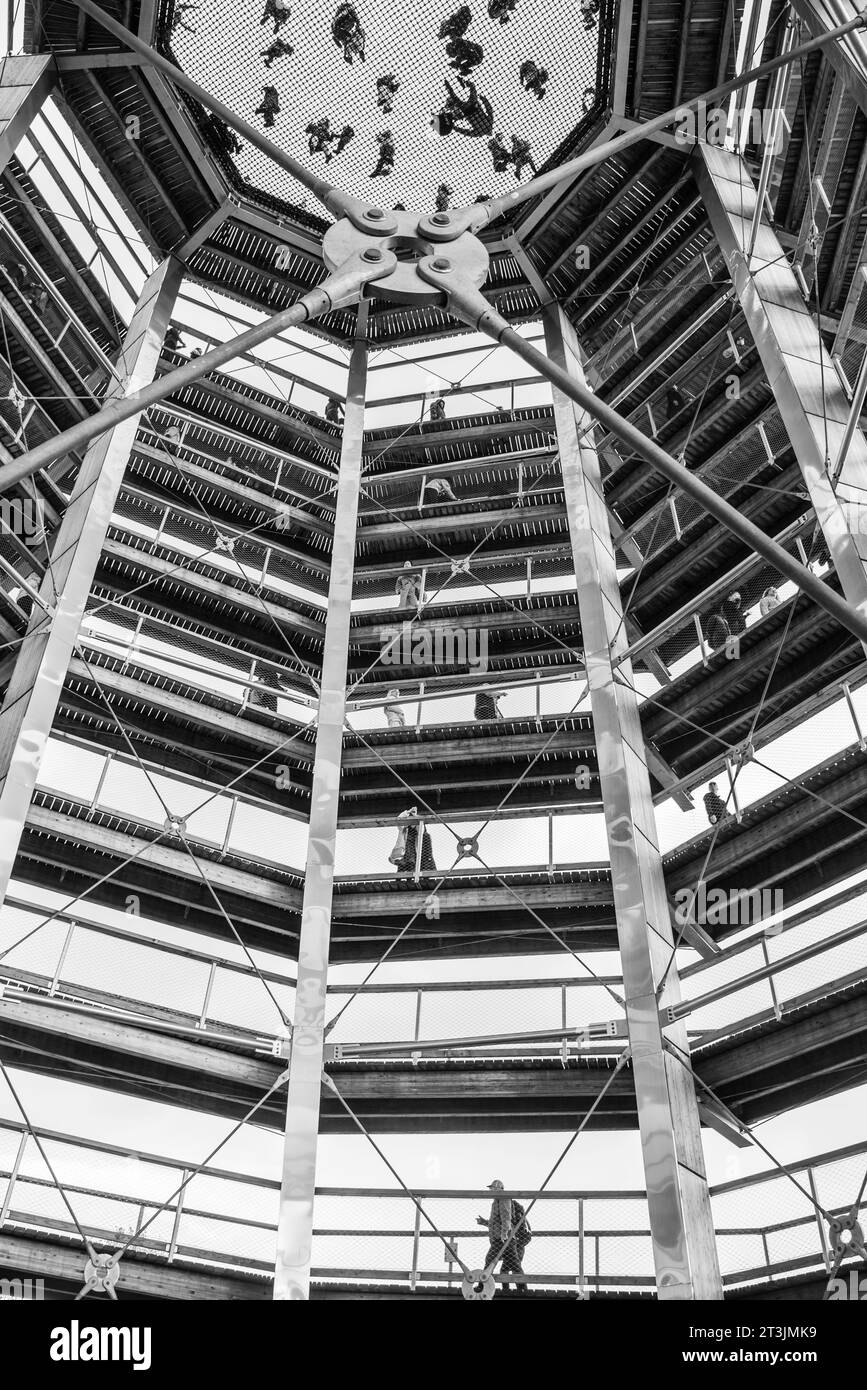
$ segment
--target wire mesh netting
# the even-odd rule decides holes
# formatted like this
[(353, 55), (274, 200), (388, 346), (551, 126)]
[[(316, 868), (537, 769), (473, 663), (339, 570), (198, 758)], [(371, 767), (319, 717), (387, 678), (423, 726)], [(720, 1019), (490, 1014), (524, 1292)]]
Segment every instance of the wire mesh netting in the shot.
[[(241, 7), (224, 4), (205, 8), (172, 0), (162, 10), (163, 39), (188, 73), (309, 168), (357, 196), (404, 203), (421, 210), (433, 209), (440, 188), (447, 187), (456, 205), (503, 192), (546, 163), (597, 101), (598, 2), (574, 0), (568, 20), (561, 7), (522, 0), (479, 0), (471, 7), (421, 1), (396, 12), (375, 0), (338, 4), (338, 0), (249, 0)], [(232, 154), (243, 177), (257, 187), (319, 213), (319, 205), (259, 151), (222, 136), (222, 155)], [(439, 37), (451, 8), (454, 18)]]

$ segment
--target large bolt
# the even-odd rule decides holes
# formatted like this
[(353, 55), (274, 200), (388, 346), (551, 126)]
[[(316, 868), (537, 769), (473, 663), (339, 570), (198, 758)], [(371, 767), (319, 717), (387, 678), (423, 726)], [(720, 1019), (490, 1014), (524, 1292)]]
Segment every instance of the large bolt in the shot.
[(431, 221), (433, 225), (442, 226), (448, 225), (450, 221), (450, 218), (448, 214), (444, 212), (437, 212), (431, 216)]
[(371, 208), (366, 211), (365, 216), (370, 220), (378, 221), (383, 219), (385, 215), (383, 210), (379, 208)]
[(368, 262), (378, 262), (382, 259), (382, 255), (381, 251), (375, 248), (367, 248), (362, 254), (362, 259)]
[(431, 269), (437, 272), (445, 272), (451, 270), (451, 261), (445, 258), (437, 257), (431, 263)]

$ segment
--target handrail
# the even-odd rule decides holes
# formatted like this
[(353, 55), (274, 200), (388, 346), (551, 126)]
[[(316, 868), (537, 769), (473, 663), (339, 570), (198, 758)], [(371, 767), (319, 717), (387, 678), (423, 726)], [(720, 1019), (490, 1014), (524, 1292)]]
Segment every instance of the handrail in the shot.
[[(126, 1244), (161, 1260), (179, 1257), (256, 1276), (270, 1269), (270, 1245), (276, 1238), (276, 1222), (251, 1206), (250, 1189), (258, 1189), (275, 1209), (278, 1180), (189, 1162), (40, 1128), (35, 1131), (43, 1145), (61, 1145), (81, 1153), (85, 1182), (63, 1182), (68, 1196), (114, 1202), (119, 1229), (111, 1231), (104, 1207), (98, 1224), (86, 1223), (88, 1238), (110, 1250)], [(531, 1259), (526, 1281), (540, 1287), (574, 1286), (582, 1281), (593, 1288), (651, 1288), (653, 1279), (645, 1191), (628, 1189), (558, 1189), (508, 1188), (502, 1195), (536, 1203), (532, 1252), (543, 1254), (543, 1268)], [(427, 1186), (411, 1192), (396, 1188), (321, 1187), (316, 1190), (317, 1202), (341, 1204), (330, 1219), (320, 1214), (313, 1233), (317, 1241), (349, 1240), (367, 1243), (356, 1263), (323, 1261), (324, 1247), (313, 1254), (316, 1279), (437, 1283), (455, 1277), (440, 1264), (439, 1232), (417, 1226), (413, 1198), (426, 1203), (489, 1203), (491, 1193), (486, 1187), (438, 1188)], [(814, 1250), (768, 1261), (763, 1236), (808, 1230), (816, 1220), (798, 1193), (798, 1209), (758, 1224), (717, 1221), (717, 1235), (742, 1244), (725, 1256), (723, 1276), (726, 1285), (769, 1281), (779, 1274), (826, 1270), (825, 1254), (817, 1231)], [(31, 1210), (25, 1190), (49, 1191), (53, 1185), (51, 1178), (28, 1173), (23, 1150), (31, 1144), (30, 1159), (38, 1158), (28, 1126), (18, 1121), (0, 1119), (0, 1131), (19, 1143), (14, 1167), (0, 1167), (0, 1224), (21, 1233), (57, 1231), (74, 1238), (76, 1233), (70, 1221)], [(189, 1173), (226, 1186), (212, 1205), (175, 1196), (164, 1206), (164, 1227), (172, 1226), (171, 1239), (147, 1219), (161, 1207), (158, 1197), (141, 1195), (141, 1164), (176, 1174)], [(831, 1217), (849, 1209), (852, 1197), (843, 1171), (833, 1201), (827, 1193), (833, 1179), (822, 1171), (867, 1155), (867, 1140), (790, 1162), (789, 1172), (821, 1177), (824, 1204)], [(780, 1170), (773, 1168), (711, 1187), (712, 1202), (781, 1181)], [(440, 1204), (436, 1219), (450, 1241), (479, 1242), (488, 1239), (459, 1212), (443, 1217)], [(113, 1182), (100, 1187), (94, 1180), (100, 1156), (133, 1161), (128, 1187), (112, 1168)], [(407, 1225), (370, 1223), (371, 1205), (379, 1200), (406, 1204)], [(209, 1222), (215, 1234), (211, 1249), (190, 1242), (187, 1222)], [(549, 1225), (544, 1211), (552, 1204), (578, 1205), (578, 1219)], [(400, 1253), (390, 1244), (377, 1265), (377, 1243), (403, 1241)], [(623, 1224), (611, 1221), (613, 1204), (622, 1206)], [(420, 1250), (439, 1266), (420, 1268)], [(784, 1182), (782, 1191), (794, 1201), (796, 1189)], [(346, 1221), (347, 1203), (359, 1219)], [(73, 1164), (68, 1153), (62, 1167), (68, 1174)], [(647, 1242), (636, 1257), (635, 1240)], [(595, 1220), (591, 1207), (604, 1204)], [(406, 1267), (394, 1266), (406, 1252)], [(148, 1220), (140, 1238), (134, 1234)]]

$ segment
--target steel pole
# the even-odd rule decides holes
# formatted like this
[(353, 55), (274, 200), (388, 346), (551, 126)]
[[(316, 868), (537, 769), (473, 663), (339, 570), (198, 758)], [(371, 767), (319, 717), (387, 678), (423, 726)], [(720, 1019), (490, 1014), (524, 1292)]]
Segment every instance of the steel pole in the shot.
[[(273, 1299), (303, 1301), (309, 1296), (316, 1166), (324, 1053), (326, 990), (330, 942), (335, 848), (346, 702), (346, 685), (358, 507), (363, 456), (363, 433), (367, 364), (367, 342), (360, 336), (354, 345), (350, 365), (343, 430), (312, 787), (299, 948), (295, 1011), (287, 1096), (287, 1108)], [(359, 329), (366, 330), (366, 317), (360, 314)]]
[[(0, 905), (4, 901), (42, 761), (86, 605), (136, 433), (137, 421), (133, 418), (125, 425), (109, 431), (87, 450), (52, 548), (51, 560), (39, 589), (40, 606), (33, 609), (0, 712)], [(120, 397), (127, 388), (152, 378), (183, 274), (183, 266), (171, 256), (152, 273), (145, 285), (123, 342), (118, 369), (122, 377), (109, 388)]]
[[(760, 199), (740, 155), (701, 144), (692, 157), (697, 186), (733, 284), (750, 334), (760, 359), (846, 601), (854, 610), (867, 613), (867, 543), (858, 523), (867, 486), (867, 440), (858, 427), (858, 413), (849, 402), (781, 244), (770, 225), (762, 219)], [(748, 251), (751, 227), (759, 219), (755, 245)], [(831, 467), (839, 440), (839, 476)]]
[(439, 241), (449, 241), (464, 231), (479, 232), (488, 224), (517, 206), (560, 184), (574, 180), (577, 175), (672, 124), (688, 111), (720, 101), (735, 91), (819, 49), (833, 45), (841, 38), (859, 28), (867, 27), (867, 11), (830, 30), (770, 59), (722, 84), (691, 98), (623, 133), (599, 144), (577, 157), (488, 202), (439, 214), (437, 223), (428, 218), (419, 228), (423, 235)]
[[(580, 383), (525, 340), (483, 298), (475, 288), (465, 283), (445, 258), (423, 258), (417, 267), (424, 280), (441, 285), (450, 311), (477, 330), (509, 348), (659, 472), (697, 502), (755, 552), (759, 554), (812, 599), (820, 607), (862, 642), (867, 641), (867, 602), (853, 606), (792, 557), (785, 550), (680, 463)], [(448, 268), (433, 270), (435, 264)]]
[(94, 415), (0, 467), (0, 493), (69, 452), (85, 444), (106, 430), (155, 404), (274, 335), (356, 301), (367, 283), (390, 273), (397, 263), (394, 253), (383, 249), (376, 261), (364, 259), (371, 251), (355, 254), (337, 271), (287, 309), (205, 354), (167, 373), (146, 387), (112, 402)]
[[(553, 404), (593, 720), (623, 976), (624, 1003), (630, 1045), (659, 1299), (720, 1299), (722, 1290), (703, 1158), (697, 1102), (689, 1073), (689, 1043), (684, 1025), (662, 1025), (660, 1013), (681, 1000), (677, 972), (670, 966), (675, 946), (655, 823), (645, 742), (641, 729), (638, 697), (629, 684), (631, 674), (614, 546), (602, 486), (598, 454), (585, 420), (566, 393), (554, 389)], [(548, 353), (569, 381), (584, 382), (577, 336), (560, 306), (550, 304), (542, 311)], [(621, 657), (628, 684), (618, 683), (615, 662)], [(666, 1052), (666, 1044), (676, 1047), (680, 1060), (676, 1062)]]

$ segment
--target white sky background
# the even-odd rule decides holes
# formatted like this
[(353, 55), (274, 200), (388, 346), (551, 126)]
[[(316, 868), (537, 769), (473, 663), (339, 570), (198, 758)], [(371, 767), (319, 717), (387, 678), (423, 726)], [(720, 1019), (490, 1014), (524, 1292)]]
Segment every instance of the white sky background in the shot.
[[(35, 1123), (196, 1161), (231, 1127), (228, 1121), (20, 1073), (15, 1077)], [(485, 1185), (494, 1174), (510, 1185), (537, 1185), (566, 1141), (564, 1135), (384, 1136), (381, 1143), (408, 1183), (449, 1186)], [(112, 255), (136, 294), (153, 261), (104, 188), (104, 209), (94, 204), (93, 191), (101, 182), (80, 150), (76, 161), (88, 176), (86, 189), (56, 143), (63, 124), (50, 104), (33, 129), (38, 139), (52, 153), (99, 229), (99, 243), (81, 224), (73, 203), (57, 201), (58, 193), (37, 165), (31, 174), (89, 256), (122, 317), (127, 318), (134, 300), (97, 246), (101, 243)], [(442, 343), (431, 346), (431, 363), (406, 365), (396, 353), (380, 353), (373, 362), (393, 361), (391, 369), (372, 375), (376, 397), (435, 391), (473, 368), (469, 383), (479, 386), (478, 410), (511, 403), (510, 394), (484, 384), (525, 370), (501, 352), (482, 366), (480, 357), (449, 357)], [(867, 1088), (862, 1087), (761, 1126), (762, 1139), (783, 1161), (861, 1139)], [(637, 1134), (584, 1135), (557, 1176), (555, 1186), (641, 1187), (643, 1183)], [(854, 741), (852, 719), (841, 701), (759, 754), (780, 775), (790, 778)], [(293, 387), (292, 402), (313, 409), (345, 378), (346, 353), (299, 332), (257, 351), (261, 361), (280, 362), (323, 388)], [(571, 973), (569, 956), (531, 957), (392, 966), (382, 979), (538, 977)], [(189, 345), (218, 340), (257, 318), (250, 310), (189, 285), (177, 317)], [(364, 1139), (322, 1139), (320, 1184), (389, 1185), (388, 1176)], [(486, 841), (484, 854), (494, 865), (547, 862), (547, 830), (544, 824), (516, 821), (495, 826), (496, 848)], [(601, 815), (589, 814), (555, 820), (555, 858), (571, 862), (607, 860)], [(80, 793), (94, 784), (99, 758), (53, 739), (42, 770), (41, 784)], [(218, 1165), (274, 1175), (279, 1171), (280, 1137), (249, 1127), (216, 1160)], [(341, 832), (338, 872), (379, 872), (393, 839), (392, 829)], [(758, 1151), (736, 1151), (713, 1133), (704, 1131), (710, 1181), (724, 1181), (767, 1166)], [(698, 788), (695, 811), (686, 815), (668, 801), (657, 813), (663, 851), (707, 828)], [(119, 770), (105, 786), (118, 810), (143, 805), (133, 771)], [(233, 958), (233, 948), (156, 924), (135, 923), (153, 935)], [(737, 784), (742, 805), (781, 785), (780, 779), (749, 766)], [(288, 386), (262, 365), (237, 363), (238, 377), (284, 396)], [(468, 697), (426, 706), (424, 717), (450, 723), (470, 718)], [(291, 863), (303, 862), (304, 827), (283, 817), (279, 829)], [(574, 704), (574, 682), (542, 689), (542, 711), (561, 712)], [(264, 839), (261, 817), (274, 813), (245, 807), (250, 827), (236, 845), (252, 855)], [(420, 404), (369, 410), (371, 426), (417, 418)], [(179, 811), (205, 797), (165, 780), (163, 785)], [(504, 715), (534, 712), (534, 695), (512, 693), (503, 704)], [(437, 862), (447, 864), (452, 842), (445, 829), (433, 828)], [(211, 810), (201, 834), (218, 837), (226, 805)], [(0, 1083), (0, 1115), (18, 1119), (12, 1098)], [(470, 413), (473, 398), (457, 397), (447, 405), (448, 413)], [(515, 401), (527, 405), (547, 389), (529, 383)], [(92, 916), (129, 927), (132, 920), (93, 908)], [(854, 695), (863, 727), (867, 727), (867, 699), (863, 691)], [(356, 717), (359, 727), (382, 726), (380, 712)], [(57, 908), (64, 898), (48, 893), (37, 895), (40, 902)], [(333, 980), (354, 978), (354, 967), (336, 968)], [(8, 924), (15, 914), (5, 914), (0, 948), (9, 944)], [(594, 957), (595, 968), (617, 969), (614, 959)], [(656, 682), (642, 676), (642, 689), (653, 690)], [(15, 885), (21, 897), (33, 897), (22, 885)]]

